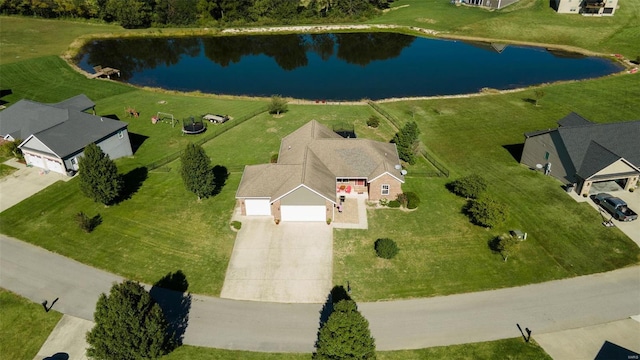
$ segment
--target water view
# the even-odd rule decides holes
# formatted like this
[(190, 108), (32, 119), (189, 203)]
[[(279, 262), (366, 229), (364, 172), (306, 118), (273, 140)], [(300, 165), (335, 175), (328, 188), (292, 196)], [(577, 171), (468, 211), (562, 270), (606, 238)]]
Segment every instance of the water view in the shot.
[(264, 96), (278, 95), (311, 100), (351, 100), (460, 94), (477, 92), (483, 88), (508, 89), (549, 82), (599, 77), (622, 70), (622, 66), (607, 59), (554, 51), (539, 48), (490, 43), (438, 40), (391, 33), (337, 33), (304, 35), (265, 35), (209, 37), (122, 39), (98, 40), (87, 45), (80, 53), (77, 62), (83, 70), (93, 74), (93, 67), (100, 65), (121, 70), (121, 80), (135, 85), (157, 87), (173, 90), (235, 95)]

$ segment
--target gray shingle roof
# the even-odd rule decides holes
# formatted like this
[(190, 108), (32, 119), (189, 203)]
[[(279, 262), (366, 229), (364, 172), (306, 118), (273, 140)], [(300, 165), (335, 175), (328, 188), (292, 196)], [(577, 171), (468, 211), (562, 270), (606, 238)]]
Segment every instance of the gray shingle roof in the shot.
[(95, 103), (84, 94), (81, 94), (76, 96), (54, 104), (50, 104), (51, 106), (59, 108), (82, 112), (95, 107)]
[[(80, 112), (69, 111), (69, 119), (59, 124), (37, 133), (33, 135), (48, 147), (57, 155), (61, 158), (65, 158), (68, 156), (78, 152), (91, 143), (97, 142), (127, 127), (128, 123), (108, 118), (104, 118)], [(24, 144), (23, 147), (28, 147), (28, 144)]]
[(366, 139), (346, 139), (313, 120), (282, 139), (281, 146), (277, 164), (247, 166), (236, 194), (237, 197), (269, 197), (274, 201), (303, 184), (331, 201), (335, 198), (336, 177), (373, 179), (387, 172), (404, 182), (404, 177), (395, 165), (400, 163), (395, 145)]
[(589, 125), (593, 125), (595, 123), (593, 123), (574, 112), (572, 112), (557, 122), (560, 126), (564, 127), (575, 126)]
[[(617, 156), (615, 160), (623, 158), (640, 168), (640, 120), (635, 121), (601, 124), (590, 123), (586, 125), (579, 126), (559, 127), (558, 131), (573, 163), (580, 176), (584, 178), (588, 177), (605, 167), (601, 165), (604, 161), (614, 159), (610, 154)], [(592, 145), (593, 141), (597, 145)]]
[(58, 108), (28, 100), (20, 100), (0, 113), (0, 136), (10, 135), (15, 139), (25, 139), (29, 136), (51, 127), (59, 124), (67, 120), (69, 116), (69, 110)]

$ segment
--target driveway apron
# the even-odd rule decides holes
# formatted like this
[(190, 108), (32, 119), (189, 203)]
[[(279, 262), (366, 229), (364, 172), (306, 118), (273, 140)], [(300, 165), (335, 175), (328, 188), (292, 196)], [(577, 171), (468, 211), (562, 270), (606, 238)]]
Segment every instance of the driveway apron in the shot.
[(237, 236), (220, 297), (229, 299), (293, 303), (324, 303), (332, 285), (332, 227), (325, 223), (305, 222), (289, 222), (276, 225), (271, 217), (258, 217), (252, 218), (242, 217), (242, 227)]

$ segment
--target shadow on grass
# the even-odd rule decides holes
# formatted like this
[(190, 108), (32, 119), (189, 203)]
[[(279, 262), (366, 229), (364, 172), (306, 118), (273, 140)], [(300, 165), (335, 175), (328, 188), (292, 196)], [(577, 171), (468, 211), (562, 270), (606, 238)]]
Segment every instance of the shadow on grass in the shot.
[(516, 160), (516, 162), (520, 163), (524, 147), (524, 143), (519, 143), (521, 144), (513, 144), (503, 145), (502, 147), (509, 152), (512, 157)]
[(128, 133), (131, 145), (133, 154), (135, 154), (140, 147), (149, 137), (144, 135), (133, 133)]
[(187, 292), (189, 284), (184, 273), (180, 270), (169, 273), (156, 282), (150, 290), (150, 295), (160, 306), (168, 323), (168, 331), (173, 340), (172, 344), (175, 347), (182, 345), (184, 334), (188, 325), (189, 313), (192, 301), (192, 295)]
[(118, 203), (131, 198), (140, 188), (148, 176), (148, 169), (145, 167), (139, 167), (132, 170), (123, 176), (123, 188), (119, 197), (116, 202)]
[(214, 183), (215, 187), (212, 195), (214, 196), (220, 193), (226, 182), (229, 176), (229, 171), (225, 166), (217, 165), (212, 168), (212, 172), (214, 176)]
[(523, 98), (522, 100), (525, 102), (529, 103), (533, 105), (536, 105), (537, 103), (536, 99), (530, 98)]

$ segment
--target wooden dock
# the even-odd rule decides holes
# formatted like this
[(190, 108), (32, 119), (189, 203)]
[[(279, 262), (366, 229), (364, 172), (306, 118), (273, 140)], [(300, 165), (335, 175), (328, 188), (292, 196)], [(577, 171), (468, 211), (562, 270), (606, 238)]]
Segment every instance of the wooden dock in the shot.
[(117, 74), (118, 77), (120, 77), (120, 71), (121, 70), (108, 67), (96, 66), (94, 68), (95, 73), (90, 76), (90, 78), (106, 77), (106, 78), (110, 79), (112, 75)]

